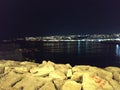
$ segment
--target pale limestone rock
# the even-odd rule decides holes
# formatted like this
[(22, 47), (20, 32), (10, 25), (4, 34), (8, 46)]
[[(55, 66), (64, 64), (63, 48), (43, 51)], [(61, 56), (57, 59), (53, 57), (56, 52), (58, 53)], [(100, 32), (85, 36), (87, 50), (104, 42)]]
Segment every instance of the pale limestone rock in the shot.
[(47, 82), (38, 90), (56, 90), (56, 89), (53, 83), (51, 82)]
[(80, 84), (76, 82), (71, 80), (67, 80), (62, 87), (62, 90), (81, 90), (81, 84)]
[[(54, 66), (56, 64), (50, 61), (47, 61), (43, 60), (42, 63), (42, 65), (48, 65)], [(41, 67), (41, 64), (39, 64), (40, 65)]]
[(8, 87), (2, 88), (0, 86), (0, 90), (19, 90), (13, 87), (10, 87), (6, 88)]
[(114, 72), (113, 75), (114, 77), (113, 78), (119, 82), (120, 82), (120, 72)]
[(30, 68), (30, 72), (36, 76), (45, 76), (49, 75), (50, 72), (54, 71), (54, 69), (53, 65), (52, 65), (48, 63), (47, 64), (42, 66), (43, 67), (35, 67), (31, 69)]
[(83, 85), (83, 90), (114, 90), (114, 89), (109, 83), (109, 82), (104, 79), (102, 79), (102, 78), (98, 76), (93, 73), (89, 72), (85, 73), (84, 72), (83, 79), (82, 87)]
[(57, 70), (58, 70), (66, 74), (67, 74), (67, 71), (72, 68), (71, 65), (67, 64), (55, 64), (54, 66), (56, 71)]
[(28, 67), (23, 66), (19, 66), (14, 68), (14, 72), (19, 73), (29, 73), (27, 72), (31, 69)]
[(42, 78), (37, 77), (33, 77), (29, 75), (28, 77), (28, 75), (25, 77), (19, 82), (14, 85), (14, 87), (18, 89), (18, 90), (22, 88), (24, 89), (22, 90), (36, 90), (37, 88), (37, 90), (45, 84), (46, 80), (45, 80)]
[[(8, 61), (4, 63), (4, 66), (12, 66), (10, 67), (14, 66), (19, 65), (19, 62), (17, 61), (8, 60)], [(4, 62), (4, 61), (3, 60), (3, 62)]]
[(21, 65), (32, 65), (36, 66), (38, 63), (31, 62), (25, 61), (24, 62), (20, 62)]
[(91, 67), (90, 66), (89, 71), (94, 73), (101, 77), (101, 78), (105, 79), (112, 78), (113, 77), (112, 73), (100, 68), (95, 67)]
[(12, 69), (15, 69), (13, 67), (5, 66), (4, 74), (5, 73), (10, 73), (8, 72), (12, 71)]
[(106, 67), (105, 69), (108, 71), (113, 73), (113, 78), (119, 82), (120, 84), (120, 68), (116, 67)]
[(65, 81), (66, 80), (57, 79), (52, 80), (54, 81), (55, 87), (58, 89), (56, 90), (61, 90), (63, 85)]
[(21, 80), (22, 78), (22, 76), (18, 74), (13, 73), (15, 72), (11, 72), (7, 74), (6, 75), (0, 78), (0, 87), (3, 88), (8, 88), (14, 86), (14, 84)]
[(42, 64), (44, 64), (44, 65), (48, 63), (45, 59), (44, 61), (43, 59)]
[(74, 72), (79, 72), (88, 71), (90, 67), (91, 66), (85, 65), (87, 66), (83, 65), (77, 65), (73, 67), (72, 70)]
[(55, 79), (62, 79), (62, 80), (66, 79), (66, 77), (64, 73), (58, 70), (54, 70), (56, 71), (53, 71), (49, 73), (49, 77)]
[(70, 78), (72, 75), (72, 70), (70, 69), (68, 69), (67, 74), (67, 78)]
[(113, 73), (116, 72), (120, 72), (120, 68), (118, 67), (114, 67), (111, 66), (107, 67), (104, 69)]
[(118, 83), (115, 79), (114, 81), (111, 77), (111, 79), (107, 80), (113, 88), (113, 90), (120, 90), (120, 83)]
[(5, 69), (6, 68), (1, 66), (0, 69), (0, 74), (3, 74)]
[(37, 63), (25, 61), (24, 62), (20, 62), (20, 66), (24, 66), (25, 68), (25, 66), (29, 68), (37, 67), (39, 64)]
[(56, 64), (50, 61), (48, 61), (47, 64), (50, 65), (54, 66)]
[(84, 74), (80, 72), (77, 72), (73, 73), (73, 74), (71, 78), (71, 80), (75, 80), (74, 81), (82, 83), (83, 75)]

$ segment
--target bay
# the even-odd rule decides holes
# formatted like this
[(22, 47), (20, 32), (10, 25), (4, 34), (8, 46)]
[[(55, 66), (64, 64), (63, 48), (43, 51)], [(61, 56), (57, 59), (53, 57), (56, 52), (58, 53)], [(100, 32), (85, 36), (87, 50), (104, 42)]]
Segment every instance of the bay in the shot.
[[(12, 58), (9, 58), (9, 55), (6, 59), (5, 57), (3, 58), (1, 55), (6, 55), (1, 53), (3, 52), (4, 53), (6, 51), (5, 48), (9, 46), (9, 43), (3, 45), (2, 48), (4, 47), (4, 49), (4, 50), (0, 53), (0, 59), (4, 59), (26, 60), (34, 60), (36, 62), (40, 63), (44, 60), (48, 60), (52, 61), (56, 63), (70, 63), (72, 66), (77, 65), (89, 65), (101, 67), (112, 66), (116, 66), (120, 67), (120, 45), (118, 44), (103, 43), (99, 42), (87, 41), (79, 41), (55, 42), (28, 42), (25, 41), (21, 42), (14, 42), (15, 45), (13, 46), (17, 45), (16, 50), (15, 47), (13, 51), (11, 48), (11, 52), (16, 51), (14, 50), (18, 51), (19, 53), (19, 55), (17, 55), (15, 59), (14, 55)], [(22, 55), (22, 58), (21, 58), (17, 56)], [(6, 47), (3, 46), (7, 45)]]

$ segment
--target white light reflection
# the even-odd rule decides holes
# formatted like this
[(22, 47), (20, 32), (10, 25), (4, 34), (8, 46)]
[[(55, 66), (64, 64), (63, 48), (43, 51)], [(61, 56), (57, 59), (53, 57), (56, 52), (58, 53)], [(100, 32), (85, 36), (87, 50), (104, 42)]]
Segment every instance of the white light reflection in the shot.
[(120, 47), (117, 43), (116, 45), (116, 55), (119, 56), (120, 56)]
[(80, 41), (78, 41), (78, 52), (80, 55)]

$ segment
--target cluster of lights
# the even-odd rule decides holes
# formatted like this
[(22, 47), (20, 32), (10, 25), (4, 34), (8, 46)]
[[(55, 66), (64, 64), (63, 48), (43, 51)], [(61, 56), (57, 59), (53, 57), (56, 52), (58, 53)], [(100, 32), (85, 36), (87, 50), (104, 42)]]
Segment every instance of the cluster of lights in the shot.
[(91, 35), (88, 34), (84, 35), (71, 35), (63, 36), (59, 36), (55, 35), (57, 36), (52, 36), (38, 37), (26, 37), (25, 40), (28, 41), (52, 41), (50, 42), (55, 41), (57, 41), (55, 42), (60, 41), (99, 41), (97, 42), (106, 41), (120, 41), (120, 34), (116, 34), (108, 35), (100, 34), (96, 35), (98, 34)]
[[(38, 37), (32, 37), (18, 38), (14, 39), (14, 41), (24, 40), (27, 41), (44, 41), (44, 42), (48, 41), (52, 42), (52, 41), (56, 42), (61, 41), (95, 41), (99, 42), (106, 41), (120, 41), (120, 34), (112, 34), (110, 35), (106, 34), (108, 35), (102, 34), (97, 34), (89, 35), (91, 34), (86, 34), (84, 35), (64, 35), (60, 36), (58, 35), (52, 36), (48, 36), (40, 37), (42, 36)], [(10, 41), (8, 40), (4, 40), (4, 42)]]

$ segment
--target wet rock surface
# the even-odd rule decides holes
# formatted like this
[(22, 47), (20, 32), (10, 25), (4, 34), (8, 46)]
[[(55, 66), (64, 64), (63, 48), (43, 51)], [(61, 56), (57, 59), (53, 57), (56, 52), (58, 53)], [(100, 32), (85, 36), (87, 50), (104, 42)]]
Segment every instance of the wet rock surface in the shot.
[(9, 60), (0, 60), (0, 90), (120, 90), (120, 68), (111, 66), (104, 68), (99, 68), (94, 66), (82, 65), (77, 65), (73, 67), (69, 64), (56, 64), (50, 61), (44, 61), (40, 64), (26, 61), (22, 62)]

